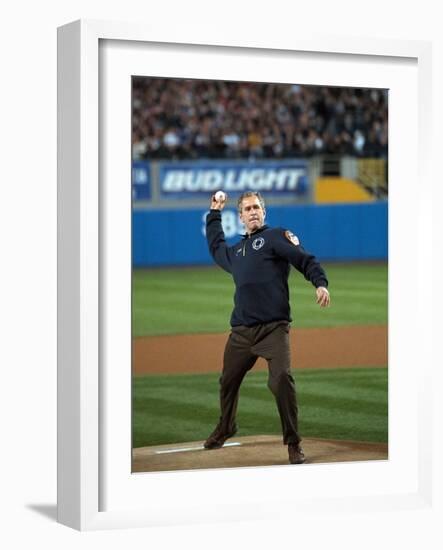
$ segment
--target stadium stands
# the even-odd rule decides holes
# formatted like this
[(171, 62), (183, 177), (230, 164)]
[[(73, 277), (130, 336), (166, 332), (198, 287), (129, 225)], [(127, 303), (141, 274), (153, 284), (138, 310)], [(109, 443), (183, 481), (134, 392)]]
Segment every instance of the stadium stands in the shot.
[(317, 155), (346, 155), (361, 158), (388, 158), (388, 90), (263, 83), (255, 83), (133, 77), (133, 160), (222, 158), (231, 159), (307, 158)]

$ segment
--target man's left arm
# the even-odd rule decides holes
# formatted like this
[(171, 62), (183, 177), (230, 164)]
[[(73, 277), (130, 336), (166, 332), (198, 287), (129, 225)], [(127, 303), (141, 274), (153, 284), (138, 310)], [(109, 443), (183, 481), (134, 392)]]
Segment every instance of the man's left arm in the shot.
[(286, 259), (300, 272), (304, 275), (305, 279), (310, 281), (316, 288), (317, 303), (322, 307), (326, 307), (330, 305), (330, 297), (328, 289), (328, 280), (325, 272), (315, 256), (306, 251), (300, 243), (298, 238), (290, 231), (279, 230), (274, 239), (274, 249), (277, 254)]

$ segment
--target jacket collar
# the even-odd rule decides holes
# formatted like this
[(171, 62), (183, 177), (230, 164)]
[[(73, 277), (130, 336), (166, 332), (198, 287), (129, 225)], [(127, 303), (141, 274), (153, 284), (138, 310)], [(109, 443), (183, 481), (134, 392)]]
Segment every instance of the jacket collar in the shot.
[(241, 235), (242, 238), (245, 239), (249, 237), (251, 237), (262, 232), (263, 231), (269, 228), (269, 226), (265, 224), (266, 225), (264, 225), (252, 233), (250, 234), (246, 233)]

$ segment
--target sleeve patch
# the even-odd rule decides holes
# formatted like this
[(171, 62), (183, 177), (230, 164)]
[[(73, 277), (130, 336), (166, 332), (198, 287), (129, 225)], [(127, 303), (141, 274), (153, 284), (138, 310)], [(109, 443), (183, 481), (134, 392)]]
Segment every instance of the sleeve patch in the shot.
[(292, 233), (293, 232), (287, 230), (286, 232), (285, 230), (285, 236), (292, 244), (296, 245), (296, 246), (300, 244), (298, 237)]

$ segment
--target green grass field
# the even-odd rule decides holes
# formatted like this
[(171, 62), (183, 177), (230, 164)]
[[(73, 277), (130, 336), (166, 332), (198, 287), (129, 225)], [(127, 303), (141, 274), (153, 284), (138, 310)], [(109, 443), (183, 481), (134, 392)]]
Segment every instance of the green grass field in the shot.
[[(224, 332), (229, 329), (229, 320), (233, 305), (233, 294), (234, 288), (231, 276), (217, 267), (204, 268), (139, 270), (134, 272), (133, 281), (133, 336), (174, 334)], [(362, 324), (387, 324), (387, 264), (332, 264), (324, 266), (328, 276), (332, 302), (332, 307), (320, 311), (315, 302), (315, 289), (296, 270), (291, 270), (290, 283), (291, 307), (294, 327), (325, 327)]]
[[(142, 336), (226, 332), (229, 328), (229, 320), (232, 309), (233, 285), (230, 275), (215, 267), (197, 268), (138, 270), (133, 274), (133, 337)], [(303, 437), (382, 442), (388, 442), (388, 369), (373, 368), (297, 370), (295, 374), (300, 413), (300, 431)], [(218, 421), (218, 373), (201, 375), (174, 375), (133, 377), (133, 446), (137, 447), (205, 439)], [(291, 304), (294, 327), (324, 327), (381, 324), (387, 324), (387, 264), (326, 264), (332, 303), (329, 309), (320, 309), (315, 302), (314, 288), (296, 271), (292, 269), (290, 280)], [(268, 434), (281, 434), (281, 428), (274, 399), (267, 387), (267, 373), (250, 371), (242, 386), (238, 415), (239, 435)]]
[[(298, 370), (295, 375), (300, 414), (300, 431), (304, 437), (382, 442), (387, 442), (388, 433), (387, 368), (359, 368), (355, 369), (332, 369)], [(206, 439), (218, 420), (218, 375), (212, 373), (203, 375), (177, 375), (136, 377), (133, 381), (134, 403), (133, 430), (133, 446), (138, 447)], [(251, 371), (242, 383), (238, 412), (239, 436), (258, 434), (281, 434), (281, 427), (274, 398), (267, 386), (267, 373), (263, 371)]]

